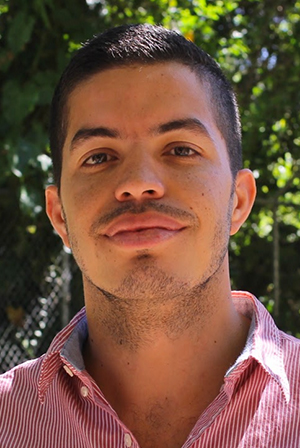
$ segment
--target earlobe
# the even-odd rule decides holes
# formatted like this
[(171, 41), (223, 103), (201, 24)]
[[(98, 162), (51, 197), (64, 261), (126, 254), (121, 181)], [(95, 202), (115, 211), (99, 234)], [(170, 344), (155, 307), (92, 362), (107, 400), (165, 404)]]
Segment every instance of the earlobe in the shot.
[(47, 187), (45, 192), (46, 202), (46, 212), (50, 220), (52, 225), (63, 241), (64, 244), (68, 247), (70, 247), (65, 220), (63, 212), (63, 209), (57, 186), (52, 185)]
[(249, 215), (255, 200), (256, 194), (256, 186), (254, 177), (252, 172), (248, 169), (244, 169), (239, 171), (236, 178), (234, 198), (233, 208), (232, 212), (231, 229), (230, 234), (233, 235), (238, 231), (241, 226), (246, 220)]

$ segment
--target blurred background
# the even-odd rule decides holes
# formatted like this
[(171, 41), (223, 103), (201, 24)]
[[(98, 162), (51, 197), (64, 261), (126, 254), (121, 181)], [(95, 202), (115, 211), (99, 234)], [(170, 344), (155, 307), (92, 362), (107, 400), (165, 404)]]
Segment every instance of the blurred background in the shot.
[(258, 197), (251, 216), (230, 244), (232, 288), (249, 290), (261, 300), (272, 314), (281, 329), (300, 337), (300, 72), (300, 1), (278, 0), (216, 0), (0, 0), (0, 295), (0, 373), (23, 361), (40, 355), (46, 350), (53, 337), (83, 305), (81, 278), (71, 255), (62, 246), (60, 239), (54, 233), (44, 212), (44, 186), (52, 182), (51, 164), (47, 132), (49, 107), (54, 88), (62, 71), (73, 53), (85, 40), (109, 27), (120, 24), (141, 22), (158, 23), (176, 30), (199, 45), (218, 60), (233, 85), (239, 100), (243, 130), (244, 165), (254, 171), (258, 187)]

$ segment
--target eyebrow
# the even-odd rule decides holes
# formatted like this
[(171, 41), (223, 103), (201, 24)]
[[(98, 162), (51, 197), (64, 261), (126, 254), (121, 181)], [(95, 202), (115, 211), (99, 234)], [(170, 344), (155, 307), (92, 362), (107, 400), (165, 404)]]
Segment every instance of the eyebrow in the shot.
[[(175, 120), (160, 124), (154, 127), (149, 130), (150, 134), (155, 135), (161, 135), (170, 132), (183, 129), (186, 130), (191, 131), (195, 133), (204, 135), (212, 140), (213, 139), (206, 127), (199, 119), (191, 117)], [(72, 152), (79, 144), (84, 142), (95, 137), (122, 138), (121, 133), (117, 129), (113, 128), (106, 127), (100, 126), (101, 127), (85, 128), (79, 129), (76, 133), (72, 139), (70, 147)]]
[(194, 132), (198, 134), (200, 133), (213, 140), (212, 137), (208, 131), (207, 128), (199, 119), (191, 117), (175, 120), (165, 123), (159, 125), (151, 129), (151, 133), (156, 134), (163, 134), (169, 132), (183, 129)]
[(120, 138), (121, 136), (118, 130), (112, 128), (102, 127), (94, 127), (92, 128), (83, 128), (78, 130), (72, 139), (70, 147), (72, 151), (73, 150), (81, 143), (95, 137), (103, 137), (116, 138)]

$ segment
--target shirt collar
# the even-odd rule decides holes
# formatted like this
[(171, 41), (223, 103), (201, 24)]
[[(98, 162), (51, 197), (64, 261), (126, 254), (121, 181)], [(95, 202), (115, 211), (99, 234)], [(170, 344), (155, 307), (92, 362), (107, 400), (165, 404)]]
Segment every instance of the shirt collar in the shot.
[(261, 302), (250, 293), (241, 291), (233, 291), (232, 296), (235, 307), (240, 313), (252, 320), (252, 323), (245, 348), (236, 362), (235, 366), (247, 359), (252, 358), (256, 360), (262, 367), (269, 376), (279, 385), (287, 403), (290, 401), (290, 388), (289, 383), (285, 369), (282, 348), (281, 332), (276, 326), (273, 319)]
[[(230, 371), (245, 360), (251, 357), (256, 360), (263, 368), (279, 385), (287, 402), (289, 402), (290, 396), (290, 390), (289, 383), (284, 366), (280, 333), (272, 318), (263, 305), (251, 293), (240, 291), (233, 291), (232, 296), (234, 304), (237, 310), (252, 321), (246, 345), (243, 351)], [(88, 335), (88, 330), (85, 309), (84, 307), (62, 331), (57, 334), (50, 346), (42, 362), (38, 388), (39, 392), (39, 398), (43, 402), (48, 388), (55, 377), (59, 369), (65, 364), (74, 374), (79, 376), (85, 370), (82, 354), (82, 346)]]
[(59, 332), (53, 340), (48, 350), (44, 356), (41, 367), (41, 371), (39, 379), (38, 388), (39, 398), (42, 403), (45, 399), (45, 395), (50, 385), (53, 381), (59, 369), (66, 365), (71, 372), (75, 375), (80, 376), (81, 372), (85, 369), (82, 353), (82, 348), (88, 334), (87, 322), (85, 308), (84, 306), (75, 316), (65, 328)]

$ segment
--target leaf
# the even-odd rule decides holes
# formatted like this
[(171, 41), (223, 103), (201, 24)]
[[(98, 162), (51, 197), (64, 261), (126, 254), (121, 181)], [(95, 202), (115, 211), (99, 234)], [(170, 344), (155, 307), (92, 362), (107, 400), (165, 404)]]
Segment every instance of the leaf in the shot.
[(25, 312), (23, 308), (20, 306), (16, 308), (12, 306), (7, 306), (6, 311), (7, 316), (11, 324), (12, 324), (17, 327), (23, 327), (24, 323)]
[(20, 11), (13, 20), (10, 27), (8, 31), (8, 45), (12, 52), (16, 54), (21, 51), (29, 40), (30, 39), (35, 21), (35, 19), (33, 16), (29, 16), (25, 11)]
[(21, 123), (24, 118), (31, 112), (33, 111), (34, 107), (38, 101), (39, 97), (39, 92), (36, 88), (35, 84), (29, 82), (22, 86), (20, 86), (17, 80), (8, 80), (3, 88), (2, 103), (3, 115), (7, 121), (15, 126)]

